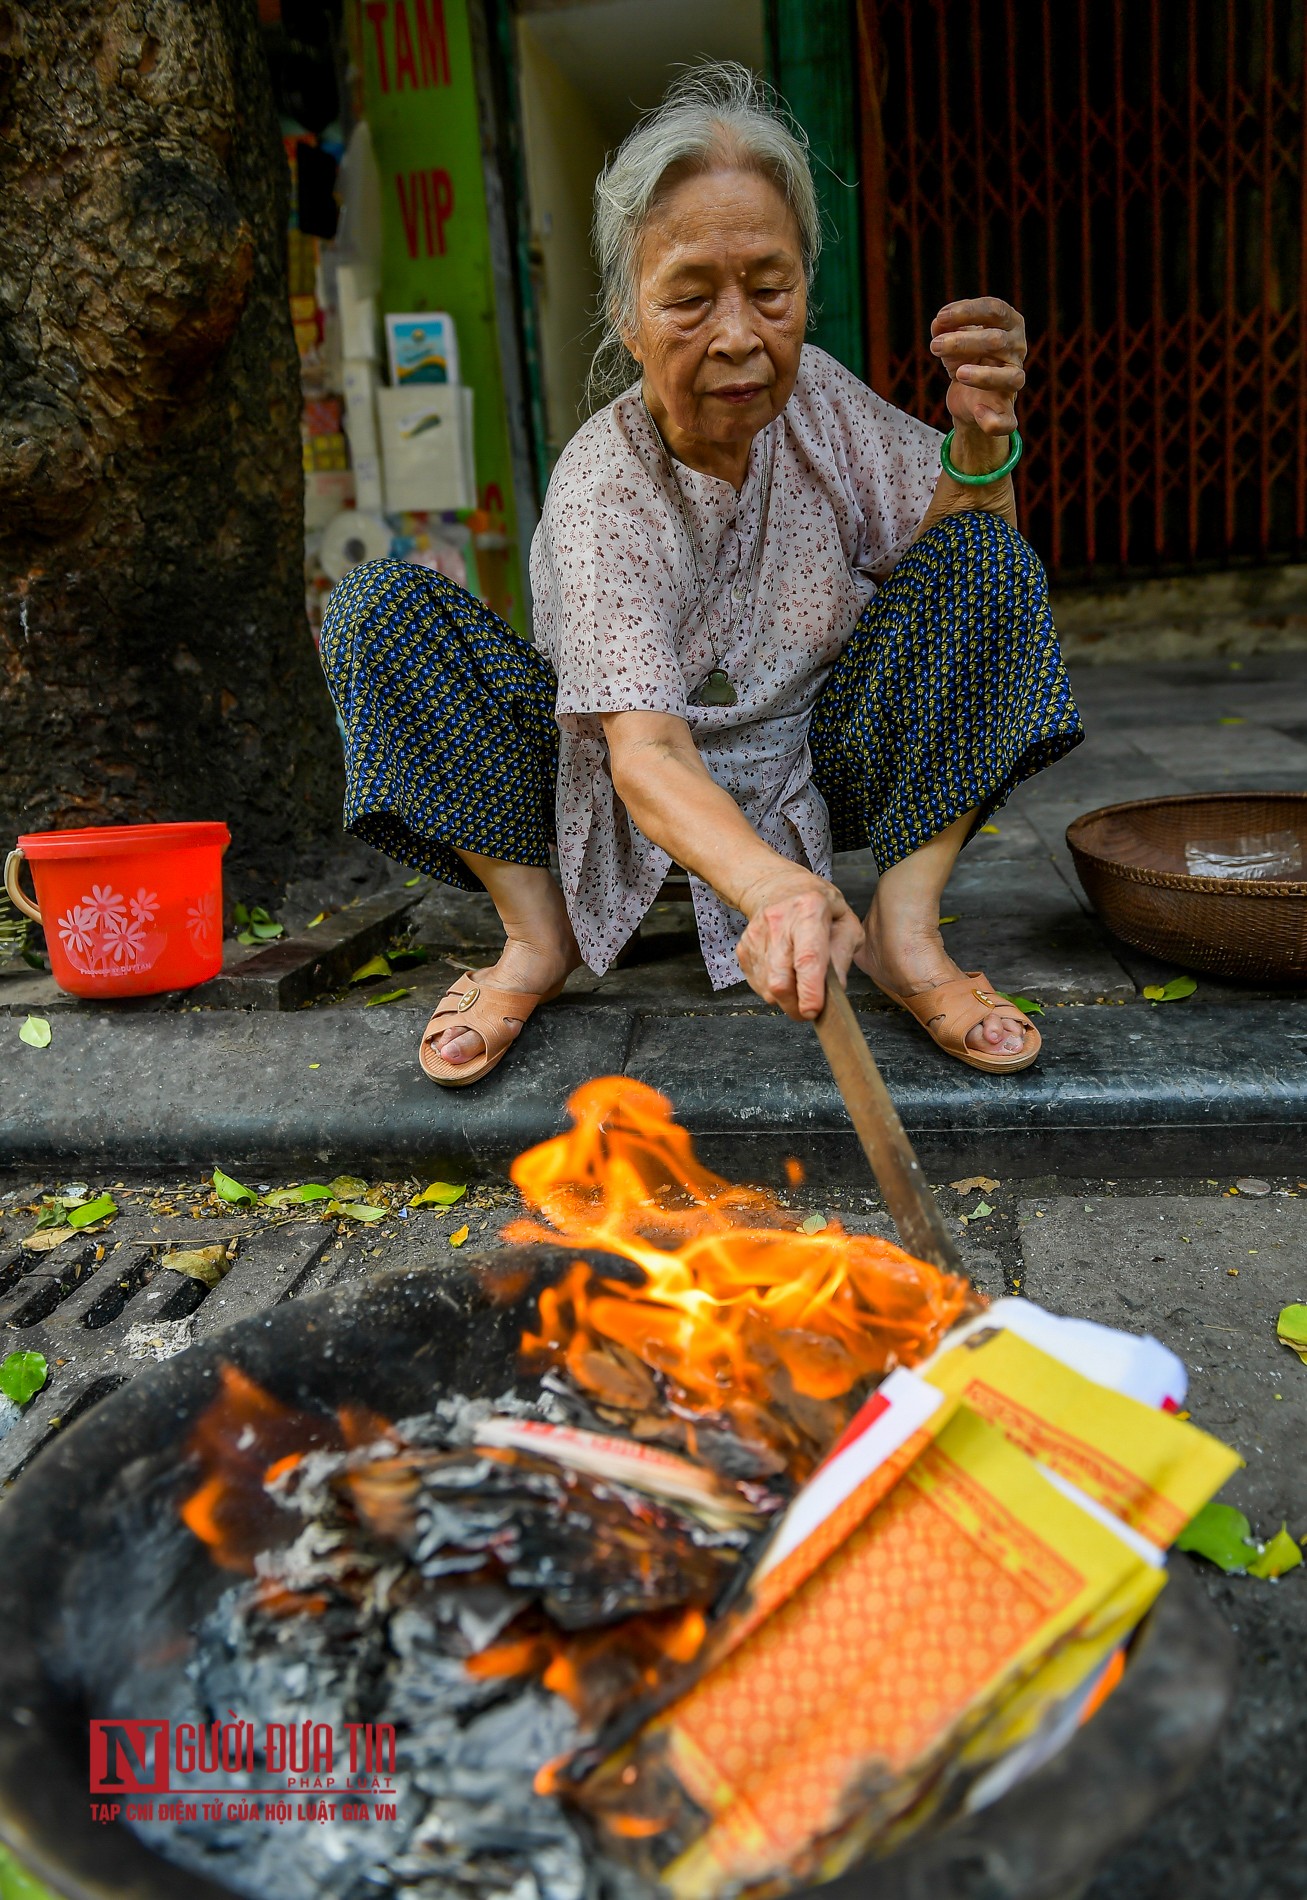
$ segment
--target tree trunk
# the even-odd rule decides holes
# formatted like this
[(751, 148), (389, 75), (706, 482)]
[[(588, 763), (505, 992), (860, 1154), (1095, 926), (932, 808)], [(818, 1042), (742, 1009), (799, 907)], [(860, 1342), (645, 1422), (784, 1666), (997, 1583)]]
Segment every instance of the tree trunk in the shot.
[(0, 0), (0, 848), (22, 829), (191, 818), (225, 819), (233, 829), (232, 865), (271, 883), (339, 825), (339, 748), (304, 612), (298, 367), (286, 283), (287, 172), (252, 0)]

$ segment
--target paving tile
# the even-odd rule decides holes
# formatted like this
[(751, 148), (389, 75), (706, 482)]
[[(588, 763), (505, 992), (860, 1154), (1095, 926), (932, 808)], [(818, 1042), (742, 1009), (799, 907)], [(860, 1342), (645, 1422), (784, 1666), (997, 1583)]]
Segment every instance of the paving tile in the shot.
[(1252, 771), (1264, 777), (1278, 773), (1287, 784), (1307, 785), (1307, 746), (1265, 725), (1226, 726), (1211, 720), (1201, 725), (1137, 725), (1131, 730), (1131, 742), (1146, 756), (1177, 777), (1196, 785), (1195, 772), (1209, 779), (1215, 774), (1236, 775)]
[(1262, 1198), (1164, 1196), (1021, 1199), (1018, 1226), (1025, 1263), (1023, 1293), (1057, 1311), (1155, 1335), (1183, 1357), (1191, 1373), (1189, 1408), (1196, 1423), (1233, 1445), (1247, 1461), (1222, 1492), (1266, 1532), (1287, 1515), (1298, 1535), (1307, 1534), (1307, 1463), (1300, 1451), (1307, 1438), (1307, 1368), (1275, 1340), (1276, 1315), (1287, 1302), (1307, 1301), (1307, 1201), (1272, 1195)]

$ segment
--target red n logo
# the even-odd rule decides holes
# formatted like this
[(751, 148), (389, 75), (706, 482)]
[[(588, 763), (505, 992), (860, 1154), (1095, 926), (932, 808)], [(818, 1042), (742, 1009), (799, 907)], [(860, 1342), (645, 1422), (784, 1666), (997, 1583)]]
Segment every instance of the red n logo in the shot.
[(90, 1725), (90, 1793), (95, 1794), (141, 1794), (169, 1792), (169, 1720), (153, 1718), (141, 1720), (91, 1720)]

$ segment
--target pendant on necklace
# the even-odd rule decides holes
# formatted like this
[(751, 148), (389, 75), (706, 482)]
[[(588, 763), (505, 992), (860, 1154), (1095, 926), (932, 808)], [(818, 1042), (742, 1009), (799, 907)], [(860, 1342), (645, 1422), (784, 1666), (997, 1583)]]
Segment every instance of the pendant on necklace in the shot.
[(736, 690), (723, 668), (713, 668), (691, 696), (691, 703), (706, 706), (734, 706), (739, 702)]

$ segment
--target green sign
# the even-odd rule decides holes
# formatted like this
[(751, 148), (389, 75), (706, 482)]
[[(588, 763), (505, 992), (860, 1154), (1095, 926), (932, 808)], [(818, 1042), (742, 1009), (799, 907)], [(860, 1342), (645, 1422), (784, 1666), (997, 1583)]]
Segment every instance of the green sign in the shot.
[[(476, 476), (480, 506), (503, 520), (510, 543), (517, 543), (517, 529), (507, 415), (503, 394), (476, 84), (465, 0), (356, 0), (355, 30), (363, 78), (363, 100), (381, 181), (383, 255), (381, 304), (386, 312), (441, 310), (451, 313), (457, 330), (461, 380), (473, 388)], [(524, 549), (509, 567), (510, 620), (523, 633), (527, 631), (521, 578)]]

